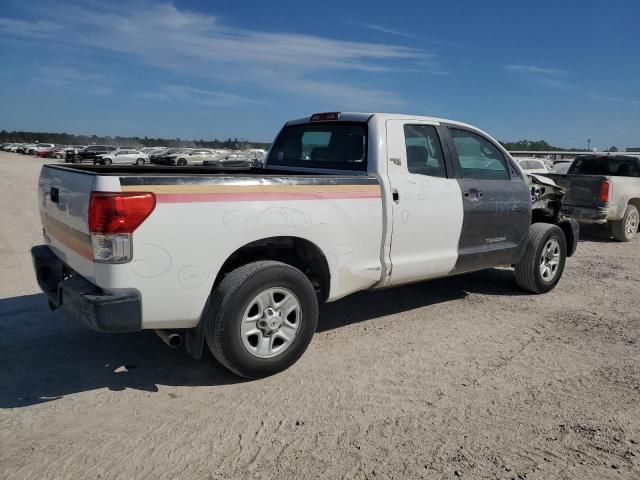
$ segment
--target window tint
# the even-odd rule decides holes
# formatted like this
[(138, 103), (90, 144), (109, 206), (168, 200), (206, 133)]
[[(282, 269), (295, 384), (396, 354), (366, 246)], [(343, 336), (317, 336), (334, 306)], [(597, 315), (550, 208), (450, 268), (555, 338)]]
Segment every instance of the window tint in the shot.
[(436, 177), (446, 177), (446, 172), (443, 154), (439, 138), (435, 127), (430, 125), (405, 125), (404, 128), (408, 172)]
[(618, 156), (610, 157), (584, 156), (577, 156), (567, 173), (572, 174), (603, 175), (640, 177), (640, 168), (638, 159), (633, 157)]
[(479, 135), (471, 132), (457, 129), (450, 129), (464, 178), (487, 179), (510, 179), (509, 175), (504, 157), (497, 147), (487, 140)]
[(366, 170), (367, 166), (365, 153), (366, 141), (366, 125), (352, 123), (333, 123), (313, 123), (286, 127), (278, 137), (271, 151), (268, 161), (268, 165), (295, 166), (314, 168), (357, 170)]

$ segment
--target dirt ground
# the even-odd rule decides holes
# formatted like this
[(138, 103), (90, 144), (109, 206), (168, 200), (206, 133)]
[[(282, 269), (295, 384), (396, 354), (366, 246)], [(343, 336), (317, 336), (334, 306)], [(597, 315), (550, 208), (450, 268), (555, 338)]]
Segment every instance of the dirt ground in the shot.
[(599, 229), (584, 229), (578, 253), (567, 262), (564, 278), (552, 293), (536, 297), (517, 290), (510, 271), (494, 270), (378, 292), (357, 294), (322, 308), (319, 330), (306, 354), (289, 371), (261, 381), (241, 381), (210, 360), (194, 361), (182, 350), (170, 351), (154, 333), (111, 335), (94, 333), (48, 310), (33, 277), (28, 250), (41, 239), (35, 191), (41, 160), (4, 152), (0, 161), (0, 479), (101, 479), (338, 478), (640, 479), (640, 239), (627, 244), (611, 242)]

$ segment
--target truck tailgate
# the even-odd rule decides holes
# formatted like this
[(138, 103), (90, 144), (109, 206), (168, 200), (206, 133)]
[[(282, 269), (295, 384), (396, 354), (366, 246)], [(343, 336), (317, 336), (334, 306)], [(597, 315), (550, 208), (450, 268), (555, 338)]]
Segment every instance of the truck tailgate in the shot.
[(45, 240), (57, 256), (66, 264), (81, 275), (91, 281), (95, 278), (94, 264), (91, 243), (88, 226), (88, 212), (90, 196), (94, 185), (95, 175), (85, 172), (62, 169), (44, 165), (39, 180), (39, 189), (38, 193), (41, 218)]
[(563, 205), (567, 206), (584, 207), (601, 207), (605, 205), (600, 199), (600, 195), (602, 182), (608, 180), (607, 176), (571, 174), (567, 175), (555, 174), (545, 174), (544, 176), (551, 178), (560, 186), (567, 190), (566, 194), (563, 200)]

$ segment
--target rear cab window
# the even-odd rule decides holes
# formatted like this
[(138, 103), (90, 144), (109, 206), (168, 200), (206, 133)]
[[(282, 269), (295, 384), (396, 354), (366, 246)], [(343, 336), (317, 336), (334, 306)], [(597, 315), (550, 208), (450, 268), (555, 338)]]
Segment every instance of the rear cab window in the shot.
[(610, 157), (589, 155), (587, 156), (580, 156), (576, 157), (568, 171), (568, 174), (601, 175), (604, 176), (619, 176), (640, 177), (640, 160), (636, 157), (616, 156)]
[(301, 167), (310, 168), (367, 171), (366, 147), (367, 143), (367, 127), (366, 123), (342, 122), (315, 122), (288, 126), (283, 129), (273, 145), (266, 164), (272, 166)]

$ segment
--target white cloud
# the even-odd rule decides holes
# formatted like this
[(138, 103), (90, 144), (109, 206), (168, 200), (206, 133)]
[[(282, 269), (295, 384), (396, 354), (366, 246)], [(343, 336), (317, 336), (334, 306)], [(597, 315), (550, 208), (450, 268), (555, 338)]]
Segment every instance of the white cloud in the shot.
[(403, 37), (409, 39), (427, 42), (438, 46), (462, 48), (460, 45), (431, 38), (417, 35), (375, 24), (357, 21), (344, 21), (345, 24), (364, 28), (395, 36)]
[(549, 67), (545, 67), (529, 64), (511, 64), (504, 66), (504, 69), (516, 75), (518, 75), (525, 81), (531, 84), (544, 86), (551, 88), (567, 90), (576, 88), (577, 86), (568, 81), (569, 73), (565, 70)]
[(111, 82), (105, 75), (87, 70), (80, 70), (74, 67), (68, 66), (44, 66), (39, 69), (36, 78), (37, 82), (51, 87), (60, 88), (72, 88), (76, 91), (94, 95), (109, 95), (115, 92)]
[[(218, 17), (182, 10), (171, 4), (146, 4), (133, 2), (115, 6), (110, 3), (77, 4), (66, 8), (57, 18), (55, 25), (0, 18), (0, 35), (47, 41), (77, 50), (78, 55), (90, 56), (96, 49), (128, 55), (148, 65), (176, 72), (183, 78), (212, 80), (226, 92), (239, 87), (258, 87), (283, 93), (295, 92), (322, 101), (347, 102), (348, 106), (365, 106), (373, 101), (376, 105), (398, 105), (402, 99), (392, 91), (378, 88), (368, 89), (358, 83), (363, 79), (369, 84), (376, 81), (372, 75), (431, 64), (433, 56), (421, 50), (395, 45), (338, 40), (297, 33), (276, 33), (235, 28), (225, 25)], [(213, 102), (233, 101), (229, 94), (209, 91), (214, 95), (203, 95)], [(37, 15), (48, 14), (47, 8), (35, 5), (30, 13)], [(156, 98), (171, 95), (165, 91), (157, 93)]]
[(135, 97), (149, 100), (162, 101), (186, 101), (208, 106), (231, 106), (243, 104), (265, 103), (259, 101), (238, 95), (219, 91), (213, 91), (184, 85), (168, 84), (155, 91), (139, 92), (133, 94)]
[(539, 66), (527, 64), (511, 64), (504, 67), (506, 70), (518, 73), (525, 74), (533, 75), (556, 76), (563, 76), (567, 75), (567, 72), (563, 70), (554, 68), (539, 67)]
[(640, 105), (640, 98), (625, 98), (614, 96), (606, 95), (602, 95), (595, 93), (588, 93), (587, 97), (593, 100), (620, 103), (624, 103), (630, 105)]

